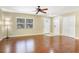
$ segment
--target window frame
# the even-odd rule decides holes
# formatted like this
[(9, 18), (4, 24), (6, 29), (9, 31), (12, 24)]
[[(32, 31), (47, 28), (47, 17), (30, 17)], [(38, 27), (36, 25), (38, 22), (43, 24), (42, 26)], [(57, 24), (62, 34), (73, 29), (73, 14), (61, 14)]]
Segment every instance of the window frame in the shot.
[[(16, 17), (16, 28), (19, 29), (32, 29), (33, 28), (33, 18), (29, 18), (21, 17)], [(20, 22), (19, 24), (17, 21), (19, 19), (24, 19), (25, 22), (23, 23)], [(18, 28), (18, 25), (24, 25), (24, 28)], [(27, 19), (32, 20), (32, 22), (31, 23), (27, 23)], [(32, 27), (30, 27), (31, 25)], [(28, 26), (28, 27), (27, 28), (27, 26)]]

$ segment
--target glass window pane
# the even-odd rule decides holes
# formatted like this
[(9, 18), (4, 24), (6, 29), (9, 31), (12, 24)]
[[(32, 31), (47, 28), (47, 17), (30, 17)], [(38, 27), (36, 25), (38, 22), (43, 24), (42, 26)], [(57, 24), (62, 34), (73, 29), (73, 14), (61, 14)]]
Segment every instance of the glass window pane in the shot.
[(26, 28), (33, 28), (33, 19), (26, 19)]
[(26, 19), (26, 23), (33, 23), (33, 19)]
[(17, 18), (17, 23), (25, 23), (25, 19), (21, 18)]
[(25, 25), (23, 24), (17, 24), (17, 28), (20, 29), (26, 28), (25, 27)]
[(33, 28), (33, 24), (26, 24), (26, 28)]
[(25, 27), (25, 19), (23, 18), (17, 18), (17, 28), (20, 29), (24, 29)]

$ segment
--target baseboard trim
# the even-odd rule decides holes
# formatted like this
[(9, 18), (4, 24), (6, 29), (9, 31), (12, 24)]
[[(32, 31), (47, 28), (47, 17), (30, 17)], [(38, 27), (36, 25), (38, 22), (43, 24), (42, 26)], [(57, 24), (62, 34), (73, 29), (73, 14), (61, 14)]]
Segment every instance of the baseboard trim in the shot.
[(16, 37), (27, 36), (39, 35), (43, 35), (43, 33), (38, 33), (36, 34), (30, 34), (18, 35), (13, 35), (8, 37)]

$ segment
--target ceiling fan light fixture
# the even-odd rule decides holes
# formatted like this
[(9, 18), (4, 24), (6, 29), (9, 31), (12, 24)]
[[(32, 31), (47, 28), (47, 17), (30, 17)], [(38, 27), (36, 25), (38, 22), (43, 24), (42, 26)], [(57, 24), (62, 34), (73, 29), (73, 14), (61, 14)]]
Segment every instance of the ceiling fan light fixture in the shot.
[(37, 15), (39, 12), (47, 14), (46, 13), (48, 12), (44, 12), (49, 9), (47, 8), (41, 9), (40, 6), (37, 6), (36, 13)]

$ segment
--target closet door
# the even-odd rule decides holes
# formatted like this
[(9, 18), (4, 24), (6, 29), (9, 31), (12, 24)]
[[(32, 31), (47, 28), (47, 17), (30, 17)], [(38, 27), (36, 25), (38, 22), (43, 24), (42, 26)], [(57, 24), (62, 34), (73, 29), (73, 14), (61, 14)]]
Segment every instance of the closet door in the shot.
[(75, 16), (64, 16), (62, 22), (63, 20), (62, 25), (62, 37), (63, 35), (62, 40), (62, 51), (65, 52), (74, 52), (75, 50)]

